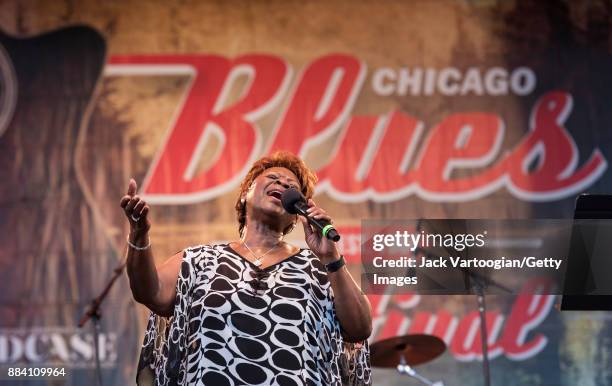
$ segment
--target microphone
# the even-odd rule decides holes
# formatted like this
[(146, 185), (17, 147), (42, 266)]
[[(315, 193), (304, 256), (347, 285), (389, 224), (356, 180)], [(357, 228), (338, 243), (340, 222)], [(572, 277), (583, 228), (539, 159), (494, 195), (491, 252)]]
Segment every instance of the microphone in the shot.
[(340, 240), (340, 236), (336, 230), (330, 222), (326, 220), (311, 218), (307, 213), (308, 206), (305, 197), (296, 189), (291, 188), (286, 190), (282, 193), (281, 200), (282, 205), (287, 212), (293, 214), (299, 214), (305, 216), (310, 224), (319, 229), (324, 237), (333, 241), (336, 242)]

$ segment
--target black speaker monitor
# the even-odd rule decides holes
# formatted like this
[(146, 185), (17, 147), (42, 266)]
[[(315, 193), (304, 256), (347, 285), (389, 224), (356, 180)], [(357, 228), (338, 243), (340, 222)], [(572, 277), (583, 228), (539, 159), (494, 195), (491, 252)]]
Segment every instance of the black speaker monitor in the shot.
[[(576, 235), (576, 227), (574, 227), (570, 247), (570, 257), (568, 261), (564, 286), (564, 293), (576, 293), (572, 291), (579, 287), (588, 290), (589, 284), (594, 282), (594, 274), (590, 259), (591, 257), (587, 251), (593, 249), (584, 245), (583, 237)], [(612, 195), (581, 194), (576, 200), (574, 216), (574, 220), (589, 219), (612, 219)], [(612, 295), (579, 295), (571, 294), (563, 296), (560, 308), (563, 311), (569, 310), (594, 311), (608, 311), (612, 310)], [(597, 234), (595, 237), (612, 237), (612, 235)], [(609, 276), (612, 281), (612, 272), (608, 272)], [(612, 259), (612, 252), (609, 258)]]

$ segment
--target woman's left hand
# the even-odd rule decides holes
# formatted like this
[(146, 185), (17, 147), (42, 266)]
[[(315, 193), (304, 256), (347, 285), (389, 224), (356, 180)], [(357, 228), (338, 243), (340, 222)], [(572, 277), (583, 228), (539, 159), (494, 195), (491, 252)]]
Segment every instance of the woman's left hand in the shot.
[[(319, 229), (314, 228), (309, 224), (307, 219), (303, 216), (299, 216), (304, 228), (305, 240), (309, 248), (319, 257), (323, 264), (328, 264), (338, 259), (340, 255), (334, 242), (328, 239), (323, 237)], [(331, 217), (322, 209), (316, 206), (315, 202), (309, 198), (308, 203), (309, 208), (307, 211), (310, 217), (319, 220), (326, 220), (331, 222)]]

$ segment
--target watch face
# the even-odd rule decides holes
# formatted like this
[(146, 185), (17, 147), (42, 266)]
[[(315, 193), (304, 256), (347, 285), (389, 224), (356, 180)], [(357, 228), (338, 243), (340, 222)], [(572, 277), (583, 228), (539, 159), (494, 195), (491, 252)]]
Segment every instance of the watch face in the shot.
[(11, 119), (15, 109), (17, 101), (17, 80), (11, 60), (4, 47), (0, 43), (0, 136), (4, 133)]

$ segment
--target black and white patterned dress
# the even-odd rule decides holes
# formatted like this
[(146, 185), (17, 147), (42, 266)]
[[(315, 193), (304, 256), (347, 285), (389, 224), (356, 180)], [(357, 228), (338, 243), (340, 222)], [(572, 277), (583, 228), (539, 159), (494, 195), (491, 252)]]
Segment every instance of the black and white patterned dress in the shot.
[(323, 265), (310, 250), (305, 249), (276, 264), (261, 270), (242, 257), (227, 244), (191, 247), (185, 250), (178, 279), (176, 303), (173, 317), (166, 318), (151, 314), (145, 336), (138, 369), (138, 384), (223, 386), (228, 385), (371, 385), (368, 343), (354, 344), (343, 341), (340, 325), (335, 315), (332, 290)]

